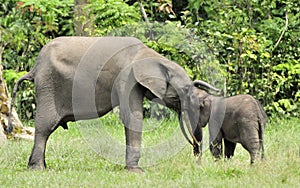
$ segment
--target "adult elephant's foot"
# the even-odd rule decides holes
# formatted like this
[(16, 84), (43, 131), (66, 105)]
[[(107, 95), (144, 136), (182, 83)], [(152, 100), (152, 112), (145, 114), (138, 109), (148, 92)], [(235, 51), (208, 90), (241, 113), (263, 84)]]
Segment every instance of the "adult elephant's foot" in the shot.
[(29, 161), (27, 165), (27, 168), (30, 170), (44, 170), (46, 168), (46, 164), (44, 159), (36, 158), (38, 157), (32, 157), (32, 154), (29, 159)]
[(46, 168), (45, 165), (37, 165), (33, 164), (35, 165), (31, 164), (28, 164), (27, 168), (30, 170), (44, 170)]
[(129, 167), (127, 166), (124, 168), (130, 172), (137, 173), (144, 173), (144, 170), (141, 168), (137, 166), (138, 167)]

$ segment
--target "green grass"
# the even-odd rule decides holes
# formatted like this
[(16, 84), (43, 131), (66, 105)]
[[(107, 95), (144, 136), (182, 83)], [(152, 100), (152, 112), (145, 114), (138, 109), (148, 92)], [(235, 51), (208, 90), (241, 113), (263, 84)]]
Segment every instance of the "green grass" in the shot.
[[(69, 125), (69, 130), (67, 131), (60, 128), (52, 134), (47, 144), (46, 160), (48, 168), (43, 171), (35, 171), (27, 170), (27, 164), (33, 143), (32, 141), (18, 140), (11, 140), (0, 144), (0, 167), (1, 171), (0, 182), (0, 187), (198, 187), (202, 186), (209, 187), (300, 187), (300, 124), (299, 119), (292, 119), (288, 120), (274, 120), (268, 123), (265, 135), (265, 160), (250, 167), (248, 153), (240, 146), (237, 147), (234, 159), (227, 161), (222, 160), (215, 162), (208, 150), (205, 151), (201, 161), (197, 161), (192, 154), (192, 148), (187, 144), (174, 156), (167, 157), (160, 161), (152, 161), (154, 165), (145, 162), (144, 168), (145, 174), (137, 174), (129, 173), (124, 170), (124, 163), (107, 159), (97, 150), (100, 148), (91, 148), (92, 144), (86, 144), (94, 138), (87, 138), (88, 134), (92, 137), (98, 136), (97, 135), (75, 123)], [(143, 147), (147, 148), (157, 144), (162, 140), (168, 140), (169, 136), (177, 133), (178, 125), (177, 121), (163, 121), (157, 122), (149, 121), (145, 126), (146, 131), (143, 137)], [(101, 120), (101, 129), (120, 143), (124, 142), (124, 131), (122, 125), (119, 124), (116, 117), (112, 116), (107, 116)], [(117, 154), (123, 159), (126, 151), (119, 151)], [(178, 140), (185, 142), (182, 135), (178, 135)], [(144, 154), (141, 159), (150, 157), (150, 154)]]

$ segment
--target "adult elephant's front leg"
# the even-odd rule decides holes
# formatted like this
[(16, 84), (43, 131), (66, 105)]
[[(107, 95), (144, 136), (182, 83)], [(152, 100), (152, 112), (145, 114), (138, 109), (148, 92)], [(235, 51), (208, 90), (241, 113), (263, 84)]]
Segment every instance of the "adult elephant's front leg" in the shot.
[[(141, 129), (138, 127), (141, 127), (141, 123), (138, 123), (137, 117), (134, 117), (136, 125), (132, 125), (135, 127), (130, 127), (126, 126), (125, 128), (126, 142), (126, 169), (133, 172), (143, 172), (143, 170), (139, 167), (138, 163), (140, 158), (140, 154), (141, 140), (142, 131), (136, 130), (137, 129)], [(133, 115), (140, 116), (138, 113), (133, 113)]]
[(138, 163), (140, 158), (140, 150), (141, 144), (142, 128), (143, 116), (142, 105), (144, 93), (141, 86), (135, 86), (131, 91), (129, 96), (127, 100), (123, 98), (125, 101), (120, 101), (120, 112), (121, 118), (125, 126), (126, 146), (126, 169), (130, 171), (140, 173), (144, 171), (139, 167)]

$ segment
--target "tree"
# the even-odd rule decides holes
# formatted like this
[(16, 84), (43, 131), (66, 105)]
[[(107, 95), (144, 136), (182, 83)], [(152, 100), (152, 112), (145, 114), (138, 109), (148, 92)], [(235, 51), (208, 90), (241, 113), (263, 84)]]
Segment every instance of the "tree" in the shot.
[[(0, 45), (0, 142), (6, 139), (6, 137), (4, 133), (4, 130), (7, 128), (8, 124), (8, 112), (9, 110), (7, 100), (8, 100), (6, 86), (5, 82), (2, 76), (2, 69), (3, 71), (1, 60), (2, 58), (3, 46)], [(0, 29), (0, 38), (2, 41), (2, 32)], [(1, 43), (2, 45), (2, 42)]]
[[(10, 103), (11, 101), (9, 97), (10, 95), (7, 88), (5, 81), (3, 77), (2, 55), (5, 44), (2, 40), (2, 29), (1, 27), (0, 34), (0, 39), (1, 43), (0, 44), (0, 142), (11, 136), (11, 134), (7, 134), (6, 129), (7, 131), (9, 119)], [(13, 110), (11, 119), (14, 126), (13, 134), (17, 135), (18, 134), (31, 133), (28, 135), (32, 135), (32, 131), (25, 129), (24, 128), (21, 122), (18, 117), (18, 115), (15, 110)]]
[[(8, 114), (10, 103), (8, 87), (11, 91), (15, 81), (23, 74), (30, 70), (35, 63), (35, 60), (39, 51), (44, 44), (52, 38), (63, 35), (73, 35), (73, 23), (69, 13), (73, 6), (70, 2), (72, 0), (54, 0), (50, 1), (44, 0), (3, 0), (0, 5), (0, 94), (1, 98), (0, 103), (0, 111), (1, 121), (0, 130), (3, 139), (3, 130), (8, 126)], [(17, 109), (22, 119), (33, 119), (35, 109), (33, 84), (24, 84), (19, 89), (18, 102)], [(15, 111), (13, 111), (13, 116), (12, 120), (14, 127), (13, 132), (15, 137), (17, 133), (32, 133), (32, 130), (28, 130), (23, 127)]]
[(75, 34), (78, 36), (89, 36), (92, 28), (91, 27), (91, 21), (87, 19), (84, 18), (87, 17), (88, 17), (89, 11), (86, 9), (85, 8), (88, 3), (88, 0), (74, 0), (74, 26)]

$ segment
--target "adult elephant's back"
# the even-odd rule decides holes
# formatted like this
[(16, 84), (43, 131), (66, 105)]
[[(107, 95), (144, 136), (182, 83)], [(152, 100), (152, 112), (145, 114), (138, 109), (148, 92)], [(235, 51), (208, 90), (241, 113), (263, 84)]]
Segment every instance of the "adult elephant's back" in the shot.
[(36, 66), (33, 71), (37, 94), (46, 96), (48, 98), (36, 97), (41, 100), (47, 100), (53, 97), (55, 101), (55, 110), (61, 118), (75, 115), (77, 119), (82, 119), (93, 118), (106, 113), (111, 110), (112, 106), (111, 101), (111, 94), (113, 85), (116, 78), (124, 68), (130, 65), (140, 49), (145, 48), (149, 49), (142, 42), (135, 38), (129, 37), (61, 37), (53, 40), (43, 47), (38, 57)]

